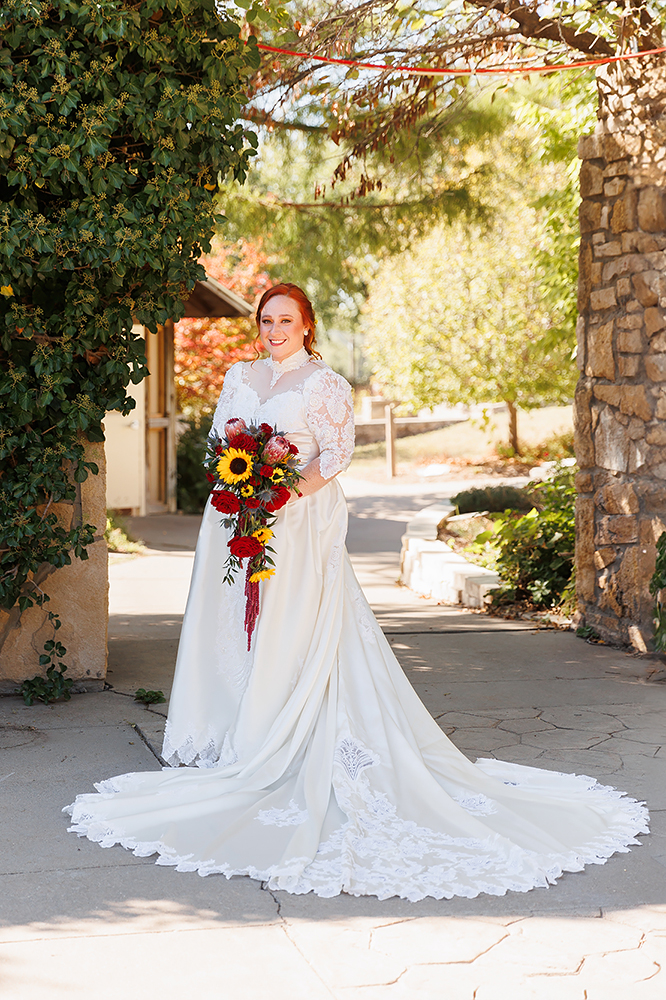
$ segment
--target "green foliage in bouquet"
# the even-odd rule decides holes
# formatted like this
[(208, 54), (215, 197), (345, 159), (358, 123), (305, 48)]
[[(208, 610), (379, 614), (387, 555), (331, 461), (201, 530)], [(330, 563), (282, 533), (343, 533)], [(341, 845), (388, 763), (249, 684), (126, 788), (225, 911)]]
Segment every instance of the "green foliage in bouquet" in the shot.
[(535, 489), (535, 506), (524, 516), (505, 516), (496, 536), (500, 552), (497, 561), (498, 571), (508, 586), (493, 595), (493, 603), (502, 603), (511, 600), (530, 600), (535, 606), (550, 608), (560, 605), (569, 599), (573, 584), (575, 531), (575, 468), (569, 467), (561, 470)]
[(85, 556), (95, 530), (76, 516), (68, 529), (60, 524), (52, 507), (59, 502), (75, 503), (77, 486), (98, 469), (84, 457), (84, 440), (102, 441), (101, 422), (106, 409), (128, 413), (134, 405), (125, 388), (146, 376), (143, 340), (133, 332), (133, 323), (155, 326), (182, 315), (182, 299), (203, 274), (197, 258), (208, 249), (216, 218), (215, 195), (219, 181), (229, 174), (243, 180), (255, 140), (238, 122), (248, 76), (259, 63), (255, 40), (243, 41), (236, 19), (209, 0), (4, 0), (0, 10), (0, 541), (0, 607), (22, 609), (49, 599), (38, 586), (46, 567), (58, 567)]

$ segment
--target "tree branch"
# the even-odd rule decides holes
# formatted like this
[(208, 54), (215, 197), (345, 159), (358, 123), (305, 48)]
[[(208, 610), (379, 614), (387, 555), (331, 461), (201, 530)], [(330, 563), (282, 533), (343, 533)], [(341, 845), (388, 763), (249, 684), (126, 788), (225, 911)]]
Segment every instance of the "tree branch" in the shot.
[(364, 211), (380, 211), (386, 209), (411, 209), (435, 204), (447, 197), (459, 197), (464, 188), (450, 188), (434, 194), (425, 196), (417, 199), (366, 203), (351, 198), (343, 198), (339, 201), (332, 201), (298, 202), (283, 200), (275, 196), (261, 198), (245, 199), (269, 209), (293, 209), (297, 211), (304, 211), (328, 209), (359, 212)]
[(606, 39), (589, 31), (580, 32), (556, 19), (540, 17), (536, 10), (514, 0), (467, 0), (473, 5), (489, 12), (495, 11), (508, 17), (515, 21), (524, 37), (535, 39), (546, 39), (565, 42), (570, 47), (589, 55), (614, 55), (614, 49)]
[(326, 126), (309, 125), (296, 121), (287, 121), (274, 119), (269, 112), (265, 111), (246, 105), (241, 116), (242, 119), (271, 128), (290, 130), (295, 130), (303, 132), (312, 133), (328, 134), (329, 130)]

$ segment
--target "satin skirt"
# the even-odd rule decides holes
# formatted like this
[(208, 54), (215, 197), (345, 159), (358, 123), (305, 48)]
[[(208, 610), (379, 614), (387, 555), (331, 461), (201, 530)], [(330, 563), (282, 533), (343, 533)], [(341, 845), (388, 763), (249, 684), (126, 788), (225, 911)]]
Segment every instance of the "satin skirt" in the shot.
[(470, 762), (441, 731), (405, 677), (375, 619), (355, 577), (344, 547), (347, 523), (346, 503), (337, 481), (281, 510), (274, 539), (276, 576), (261, 584), (261, 609), (250, 653), (245, 647), (243, 579), (230, 586), (221, 582), (228, 536), (210, 505), (204, 515), (180, 646), (163, 753), (171, 768), (107, 778), (63, 810), (72, 814), (72, 831), (107, 847), (119, 844), (140, 856), (158, 855), (157, 863), (201, 874), (248, 875), (291, 893), (398, 896), (413, 900), (522, 891), (549, 885), (565, 871), (576, 871), (628, 849), (648, 827), (646, 806), (592, 779), (487, 759)]

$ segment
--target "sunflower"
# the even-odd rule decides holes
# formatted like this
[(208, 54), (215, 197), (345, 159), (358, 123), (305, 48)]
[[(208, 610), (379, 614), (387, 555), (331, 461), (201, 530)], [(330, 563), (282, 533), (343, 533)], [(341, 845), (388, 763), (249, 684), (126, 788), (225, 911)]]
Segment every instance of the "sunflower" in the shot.
[(253, 460), (251, 454), (244, 450), (229, 447), (222, 455), (217, 465), (217, 470), (221, 480), (230, 485), (245, 481), (251, 477)]
[(261, 581), (270, 578), (274, 574), (275, 570), (272, 568), (266, 568), (253, 573), (250, 577), (250, 582), (253, 583)]
[(275, 468), (272, 474), (271, 479), (275, 482), (279, 483), (280, 481), (284, 479), (285, 474), (283, 470), (279, 468)]
[(263, 527), (251, 533), (257, 538), (260, 543), (264, 544), (271, 538), (275, 536), (271, 529), (266, 527)]
[(254, 492), (254, 488), (250, 485), (245, 485), (247, 486), (242, 487), (240, 491), (241, 495), (246, 498), (252, 496)]

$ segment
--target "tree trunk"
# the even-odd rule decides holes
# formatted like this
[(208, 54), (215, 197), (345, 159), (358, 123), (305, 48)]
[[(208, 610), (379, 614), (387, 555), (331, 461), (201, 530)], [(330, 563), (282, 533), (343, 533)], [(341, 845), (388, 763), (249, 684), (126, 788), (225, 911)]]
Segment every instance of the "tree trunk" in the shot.
[(509, 443), (511, 448), (516, 456), (520, 455), (520, 451), (517, 428), (517, 409), (515, 403), (511, 401), (507, 401), (507, 404), (509, 416)]

